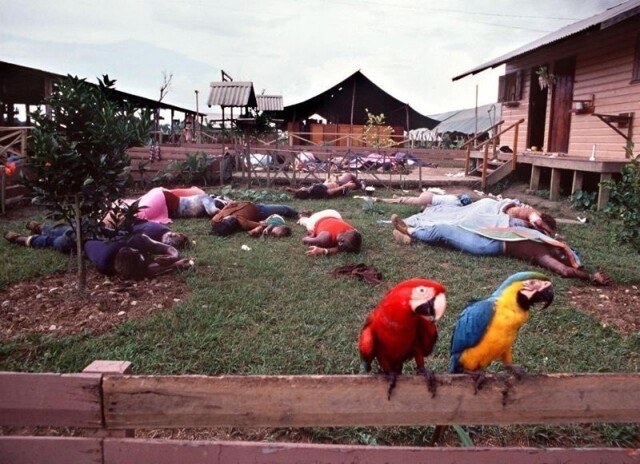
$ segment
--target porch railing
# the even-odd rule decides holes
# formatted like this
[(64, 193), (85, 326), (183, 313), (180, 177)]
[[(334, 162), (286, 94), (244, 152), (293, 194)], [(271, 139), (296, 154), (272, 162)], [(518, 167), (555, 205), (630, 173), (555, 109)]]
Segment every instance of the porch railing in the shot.
[[(9, 196), (7, 191), (8, 187), (12, 187), (14, 183), (8, 178), (6, 164), (11, 153), (17, 155), (20, 159), (24, 159), (26, 155), (29, 132), (33, 127), (0, 127), (0, 213), (5, 215), (7, 201)], [(15, 163), (19, 166), (22, 163)]]
[[(481, 187), (484, 191), (487, 185), (489, 154), (490, 145), (492, 148), (492, 158), (496, 158), (498, 142), (503, 135), (512, 130), (513, 130), (512, 157), (511, 163), (512, 167), (512, 170), (516, 170), (517, 162), (519, 126), (526, 120), (523, 118), (512, 124), (505, 129), (500, 131), (476, 147), (476, 150), (482, 149), (483, 153), (482, 161), (481, 180)], [(469, 175), (470, 171), (471, 150), (472, 144), (472, 139), (468, 143), (467, 147), (465, 162), (465, 176)], [(504, 121), (500, 121), (495, 127), (504, 123)]]

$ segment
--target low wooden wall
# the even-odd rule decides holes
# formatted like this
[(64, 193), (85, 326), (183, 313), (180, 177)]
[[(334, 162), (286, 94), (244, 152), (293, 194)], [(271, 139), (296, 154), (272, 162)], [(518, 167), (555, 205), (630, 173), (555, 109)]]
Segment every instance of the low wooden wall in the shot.
[[(189, 154), (206, 153), (220, 160), (225, 153), (230, 155), (235, 179), (248, 185), (265, 185), (269, 187), (275, 183), (293, 185), (317, 182), (322, 182), (331, 176), (346, 171), (335, 164), (349, 155), (358, 155), (365, 156), (372, 152), (371, 148), (351, 148), (335, 146), (281, 145), (256, 141), (248, 147), (237, 144), (193, 144), (176, 146), (168, 145), (160, 145), (160, 160), (150, 160), (150, 147), (139, 147), (130, 149), (132, 178), (137, 182), (142, 180), (148, 182), (164, 170), (173, 161), (185, 161)], [(400, 182), (410, 182), (420, 189), (427, 176), (426, 166), (436, 166), (454, 168), (464, 167), (465, 154), (462, 150), (408, 149), (377, 150), (380, 155), (388, 157), (388, 162), (395, 160), (395, 151), (402, 151), (409, 154), (418, 164), (409, 166), (409, 170), (392, 170), (381, 172), (374, 169), (356, 168), (349, 170), (370, 184), (389, 187)], [(299, 161), (301, 152), (312, 153), (316, 158), (327, 163), (318, 167), (305, 165)], [(220, 179), (219, 161), (212, 170), (211, 179), (220, 184), (225, 183), (228, 179)], [(145, 173), (140, 172), (137, 168), (140, 162), (145, 163)], [(260, 160), (265, 156), (275, 161), (267, 163)]]
[(259, 463), (410, 462), (472, 463), (565, 462), (598, 463), (605, 462), (640, 463), (640, 450), (601, 448), (577, 449), (479, 448), (474, 449), (336, 445), (147, 439), (128, 438), (132, 429), (232, 426), (237, 427), (410, 426), (441, 424), (490, 424), (497, 425), (555, 423), (632, 423), (640, 421), (640, 374), (567, 374), (537, 375), (519, 381), (490, 377), (482, 389), (475, 394), (471, 378), (463, 375), (438, 374), (438, 395), (432, 399), (421, 376), (401, 376), (390, 401), (386, 396), (387, 382), (383, 377), (370, 375), (318, 376), (126, 376), (130, 363), (96, 361), (81, 374), (56, 374), (0, 373), (0, 425), (14, 427), (54, 426), (86, 428), (86, 437), (32, 436), (0, 436), (0, 460), (3, 464), (92, 462), (99, 463), (214, 463), (255, 462)]

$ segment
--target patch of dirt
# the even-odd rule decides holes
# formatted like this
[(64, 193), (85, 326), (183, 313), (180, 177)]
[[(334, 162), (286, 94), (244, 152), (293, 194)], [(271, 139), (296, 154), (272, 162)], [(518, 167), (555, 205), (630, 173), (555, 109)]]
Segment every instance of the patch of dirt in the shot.
[(168, 274), (139, 281), (125, 281), (116, 277), (108, 278), (93, 269), (87, 269), (87, 288), (84, 295), (80, 295), (77, 290), (77, 277), (75, 273), (59, 273), (13, 284), (0, 294), (0, 336), (8, 340), (35, 333), (66, 336), (88, 331), (94, 334), (106, 332), (118, 324), (131, 319), (137, 320), (145, 318), (152, 313), (168, 309), (188, 293), (187, 285), (175, 274)]
[(572, 287), (568, 292), (571, 304), (576, 310), (592, 315), (599, 319), (604, 326), (608, 326), (623, 335), (640, 334), (640, 312), (638, 308), (640, 304), (640, 288), (634, 284), (630, 286), (592, 287)]

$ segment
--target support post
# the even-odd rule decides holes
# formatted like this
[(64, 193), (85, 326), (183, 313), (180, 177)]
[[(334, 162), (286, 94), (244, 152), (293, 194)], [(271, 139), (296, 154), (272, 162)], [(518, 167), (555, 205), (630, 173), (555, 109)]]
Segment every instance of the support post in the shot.
[(556, 168), (551, 168), (550, 192), (549, 199), (553, 201), (557, 201), (559, 199), (561, 175), (561, 171)]
[(605, 207), (609, 200), (610, 193), (609, 189), (603, 186), (603, 182), (612, 179), (612, 173), (601, 173), (598, 193), (597, 206), (597, 210), (600, 210)]
[(572, 183), (571, 194), (573, 194), (578, 191), (582, 189), (584, 174), (582, 171), (575, 170), (573, 174), (573, 179)]
[[(104, 375), (128, 375), (132, 374), (132, 364), (128, 361), (119, 361), (95, 360), (83, 369), (83, 373), (92, 373)], [(126, 438), (135, 438), (135, 429), (108, 430), (104, 429), (88, 429), (88, 434), (97, 437)], [(104, 417), (104, 410), (102, 416)]]
[(540, 178), (541, 172), (541, 167), (532, 165), (531, 175), (530, 180), (530, 184), (529, 188), (531, 191), (535, 191), (539, 189)]

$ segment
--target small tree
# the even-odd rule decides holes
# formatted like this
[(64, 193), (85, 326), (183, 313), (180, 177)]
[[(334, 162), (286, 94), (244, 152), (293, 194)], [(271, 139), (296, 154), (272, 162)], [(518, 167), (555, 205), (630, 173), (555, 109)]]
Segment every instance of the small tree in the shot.
[(105, 75), (96, 86), (76, 77), (68, 76), (55, 82), (52, 94), (44, 101), (50, 107), (50, 116), (39, 110), (31, 114), (34, 127), (31, 133), (29, 151), (29, 175), (23, 177), (23, 181), (34, 193), (34, 202), (46, 206), (49, 210), (47, 217), (57, 221), (64, 220), (73, 228), (77, 242), (78, 290), (82, 293), (86, 286), (86, 273), (83, 257), (83, 241), (93, 238), (108, 238), (110, 232), (101, 227), (106, 214), (123, 214), (129, 221), (125, 221), (125, 228), (138, 206), (112, 208), (112, 203), (124, 196), (130, 161), (126, 150), (132, 146), (142, 144), (148, 139), (151, 123), (148, 110), (137, 111), (134, 107), (115, 98), (115, 82)]
[(621, 178), (617, 181), (610, 180), (602, 183), (610, 190), (610, 198), (609, 203), (604, 211), (613, 217), (622, 220), (614, 228), (616, 238), (621, 243), (628, 243), (640, 254), (640, 155), (634, 155), (633, 150), (633, 142), (629, 141), (625, 148), (625, 153), (630, 162), (623, 167), (621, 173)]
[(396, 144), (392, 137), (394, 130), (391, 126), (385, 124), (385, 117), (383, 113), (377, 115), (370, 113), (368, 109), (366, 109), (367, 115), (367, 123), (363, 130), (363, 140), (369, 145), (377, 149), (382, 148), (388, 148)]

